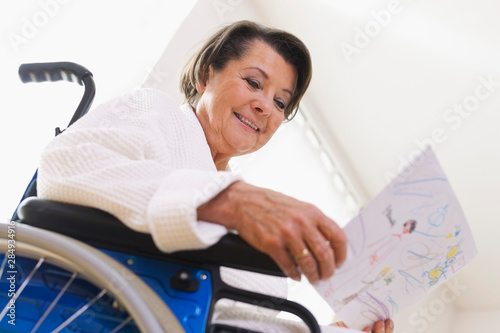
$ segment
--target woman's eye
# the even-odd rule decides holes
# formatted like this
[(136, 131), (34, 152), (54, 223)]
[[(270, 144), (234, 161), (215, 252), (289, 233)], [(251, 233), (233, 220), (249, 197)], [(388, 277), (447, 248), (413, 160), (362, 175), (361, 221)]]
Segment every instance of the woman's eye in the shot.
[(258, 89), (260, 87), (258, 82), (254, 80), (250, 79), (245, 79), (250, 86), (255, 89)]
[(285, 105), (282, 101), (278, 100), (275, 100), (276, 103), (279, 108), (283, 110), (284, 108), (285, 110)]

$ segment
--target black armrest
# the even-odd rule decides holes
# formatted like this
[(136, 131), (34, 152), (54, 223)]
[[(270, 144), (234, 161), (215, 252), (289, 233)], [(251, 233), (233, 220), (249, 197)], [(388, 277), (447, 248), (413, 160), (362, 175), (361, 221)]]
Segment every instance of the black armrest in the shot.
[(98, 209), (93, 208), (30, 197), (23, 201), (18, 208), (18, 213), (23, 223), (66, 235), (84, 242), (98, 248), (106, 249), (155, 258), (192, 263), (198, 265), (207, 264), (213, 264), (278, 276), (285, 276), (276, 264), (268, 255), (256, 250), (238, 236), (233, 234), (226, 235), (216, 244), (204, 250), (183, 251), (167, 254), (160, 251), (155, 246), (151, 235), (144, 233), (137, 232), (127, 227), (112, 215)]

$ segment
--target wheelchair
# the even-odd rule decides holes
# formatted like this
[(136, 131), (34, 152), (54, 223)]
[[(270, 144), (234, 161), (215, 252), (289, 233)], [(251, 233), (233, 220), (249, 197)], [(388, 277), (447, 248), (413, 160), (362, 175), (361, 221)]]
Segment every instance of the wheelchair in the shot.
[[(232, 287), (222, 281), (219, 269), (223, 266), (277, 276), (285, 276), (270, 257), (252, 247), (235, 234), (227, 234), (216, 244), (206, 250), (181, 251), (169, 254), (161, 252), (155, 247), (151, 235), (136, 232), (128, 228), (113, 216), (98, 209), (36, 198), (36, 171), (11, 221), (0, 225), (0, 332), (214, 332), (248, 332), (252, 331), (211, 322), (215, 304), (219, 299), (228, 299), (294, 314), (302, 320), (312, 332), (320, 332), (319, 326), (314, 316), (303, 306), (294, 302)], [(70, 62), (23, 64), (18, 70), (23, 83), (66, 80), (85, 86), (84, 94), (68, 126), (87, 113), (95, 94), (95, 86), (91, 72), (84, 67)], [(56, 135), (62, 132), (56, 127)]]

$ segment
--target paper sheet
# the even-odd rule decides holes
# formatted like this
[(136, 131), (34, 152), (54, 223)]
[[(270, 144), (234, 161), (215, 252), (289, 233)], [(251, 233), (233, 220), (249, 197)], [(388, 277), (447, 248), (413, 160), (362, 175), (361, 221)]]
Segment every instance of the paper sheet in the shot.
[(466, 219), (449, 183), (432, 150), (427, 149), (397, 177), (344, 228), (348, 241), (348, 253), (346, 262), (337, 270), (332, 278), (317, 284), (316, 289), (347, 325), (352, 328), (361, 329), (381, 319), (394, 318), (398, 312), (419, 300), (436, 287), (459, 272), (478, 253)]

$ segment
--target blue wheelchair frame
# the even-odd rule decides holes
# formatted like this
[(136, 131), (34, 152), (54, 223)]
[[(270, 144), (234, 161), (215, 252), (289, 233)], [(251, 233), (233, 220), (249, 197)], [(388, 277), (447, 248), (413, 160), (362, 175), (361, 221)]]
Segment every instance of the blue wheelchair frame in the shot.
[[(312, 332), (320, 332), (316, 319), (305, 307), (290, 301), (235, 288), (223, 283), (218, 269), (223, 266), (278, 276), (285, 276), (271, 258), (253, 248), (236, 235), (228, 234), (218, 243), (206, 250), (182, 251), (170, 254), (161, 253), (156, 247), (150, 235), (136, 232), (126, 227), (112, 215), (94, 208), (55, 202), (36, 198), (36, 172), (11, 221), (24, 224), (65, 235), (95, 247), (127, 268), (141, 278), (170, 308), (186, 332), (252, 332), (210, 322), (215, 303), (222, 298), (234, 300), (295, 314), (305, 322)], [(47, 325), (68, 320), (82, 302), (96, 297), (98, 290), (83, 278), (71, 278), (69, 271), (45, 263), (33, 273), (33, 269), (37, 264), (36, 260), (29, 258), (16, 258), (16, 280), (20, 284), (32, 273), (32, 282), (15, 301), (18, 307), (17, 326), (6, 325), (7, 317), (0, 321), (0, 332), (29, 332), (50, 304), (47, 300), (53, 300), (63, 288), (67, 288), (52, 314), (46, 318)], [(92, 73), (82, 66), (67, 62), (26, 64), (20, 67), (19, 74), (23, 82), (36, 82), (66, 80), (85, 86), (85, 91), (81, 101), (68, 126), (86, 114), (92, 103), (95, 91)], [(87, 311), (95, 311), (91, 321), (83, 315), (66, 328), (66, 332), (108, 332), (127, 316), (108, 295), (101, 295), (101, 302), (88, 307)], [(5, 253), (0, 259), (3, 264), (0, 268), (0, 307), (9, 302), (9, 285), (4, 268), (9, 253)], [(131, 321), (121, 327), (120, 332), (138, 332), (139, 328)], [(62, 132), (57, 127), (56, 135)]]

